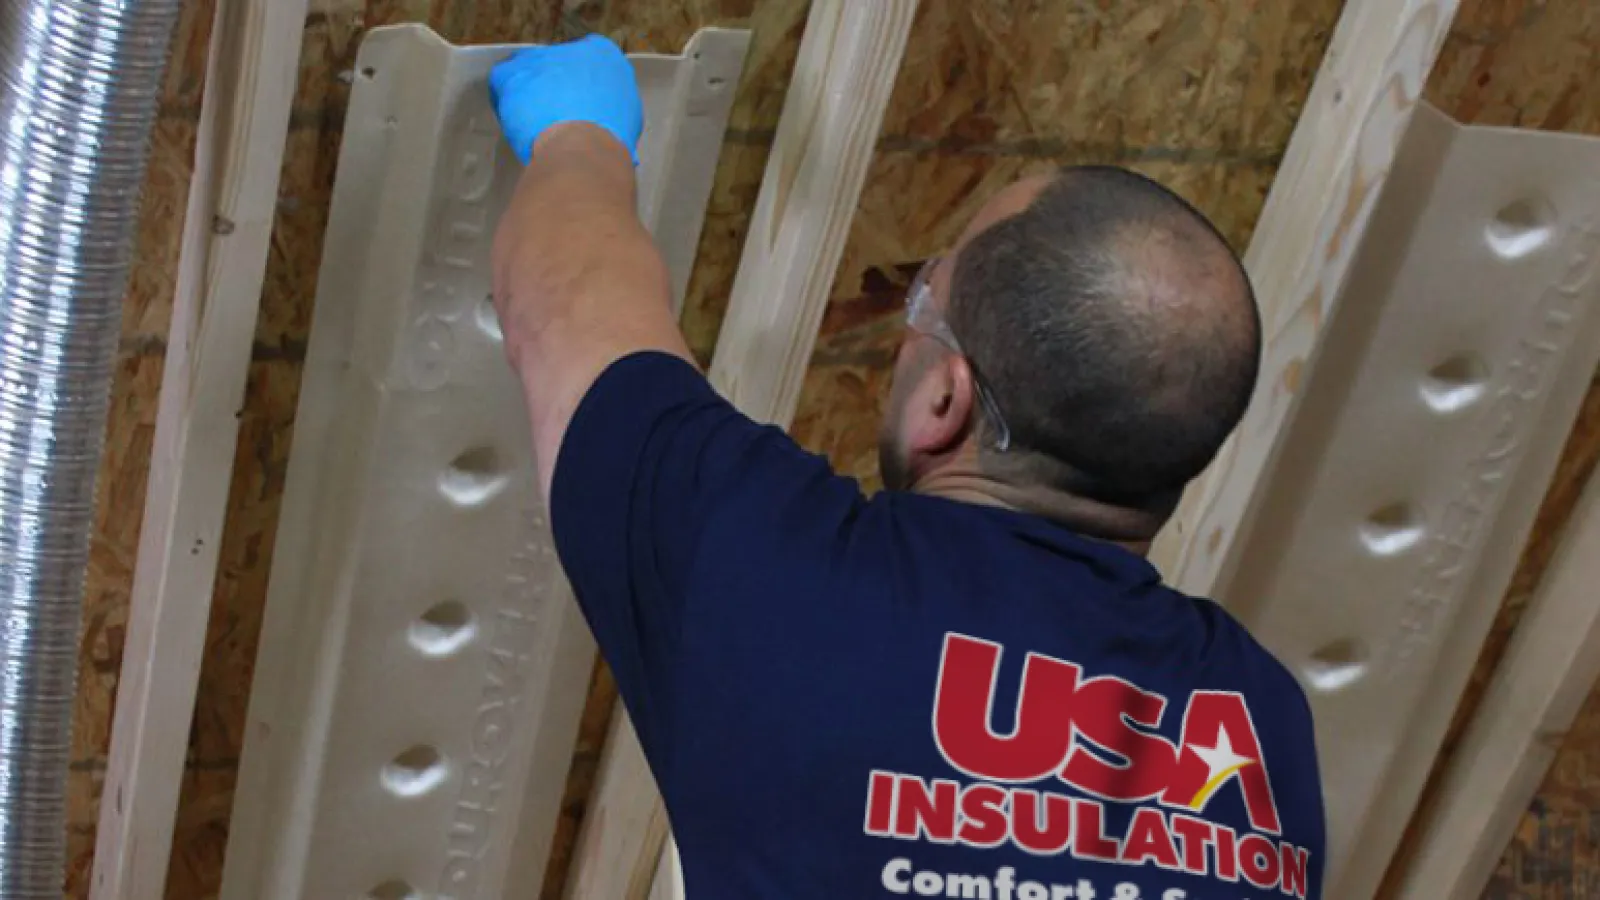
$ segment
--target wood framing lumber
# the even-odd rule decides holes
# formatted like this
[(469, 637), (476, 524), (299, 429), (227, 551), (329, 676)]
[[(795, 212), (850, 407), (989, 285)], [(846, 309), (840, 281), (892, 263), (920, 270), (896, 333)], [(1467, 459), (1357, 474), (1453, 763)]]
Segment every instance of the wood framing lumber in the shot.
[[(917, 9), (917, 0), (814, 0), (709, 373), (712, 384), (753, 419), (787, 427), (794, 414), (821, 321)], [(643, 900), (644, 896), (682, 897), (675, 848), (669, 839), (663, 849), (660, 802), (649, 768), (630, 726), (614, 723), (566, 889), (570, 900)], [(653, 885), (637, 876), (658, 871), (673, 872), (674, 885)]]
[(100, 900), (163, 897), (238, 433), (237, 411), (244, 395), (298, 67), (307, 0), (219, 0), (216, 8), (163, 377), (95, 852), (91, 896)]
[(916, 12), (917, 0), (874, 0), (870, 2), (815, 0), (812, 6), (709, 374), (712, 383), (740, 409), (755, 419), (787, 426), (794, 414), (817, 335)]
[(1244, 257), (1261, 309), (1265, 347), (1258, 386), (1244, 421), (1202, 478), (1188, 489), (1177, 512), (1152, 547), (1151, 559), (1177, 588), (1227, 601), (1227, 585), (1240, 537), (1274, 461), (1274, 451), (1291, 415), (1305, 368), (1313, 362), (1320, 332), (1341, 289), (1410, 119), (1458, 8), (1460, 0), (1349, 0), (1344, 8)]
[(659, 856), (659, 861), (649, 895), (647, 900), (682, 900), (686, 895), (680, 858), (675, 843), (669, 841)]
[(669, 827), (652, 775), (628, 716), (619, 708), (608, 728), (595, 795), (587, 815), (568, 881), (568, 897), (598, 898), (607, 896), (637, 900), (665, 889), (658, 882), (656, 891), (651, 888), (669, 855), (661, 852)]
[(1515, 829), (1560, 748), (1564, 736), (1600, 675), (1600, 536), (1600, 477), (1591, 476), (1558, 550), (1516, 632), (1482, 702), (1444, 774), (1438, 801), (1423, 820), (1421, 844), (1405, 870), (1399, 896), (1405, 900), (1473, 900), (1481, 896)]

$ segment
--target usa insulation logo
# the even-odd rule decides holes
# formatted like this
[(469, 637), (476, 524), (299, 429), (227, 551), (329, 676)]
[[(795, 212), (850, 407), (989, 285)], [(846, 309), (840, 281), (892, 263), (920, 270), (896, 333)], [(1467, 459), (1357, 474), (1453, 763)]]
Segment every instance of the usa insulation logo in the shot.
[[(1151, 866), (1306, 898), (1309, 851), (1280, 838), (1281, 822), (1268, 768), (1245, 698), (1237, 692), (1195, 690), (1174, 710), (1169, 698), (1115, 676), (1089, 674), (1078, 664), (1034, 652), (1026, 655), (1010, 734), (996, 734), (991, 723), (1003, 647), (985, 640), (951, 632), (945, 638), (933, 704), (932, 735), (946, 763), (971, 782), (879, 770), (869, 775), (864, 829), (873, 837), (984, 849), (1012, 845), (1040, 858), (1069, 854), (1077, 860), (1131, 867)], [(883, 886), (892, 893), (922, 893), (940, 879), (938, 896), (959, 896), (956, 879), (983, 888), (977, 895), (1020, 900), (1092, 900), (1093, 885), (1049, 886), (1020, 881), (1008, 867), (986, 877), (916, 872), (908, 859), (894, 859), (883, 870)], [(1225, 791), (1240, 794), (1250, 827), (1239, 831), (1206, 817), (1207, 807)], [(1107, 833), (1106, 803), (1138, 805), (1124, 831)], [(1153, 733), (1171, 714), (1181, 717), (1178, 742)], [(1143, 897), (1137, 886), (1125, 884), (1104, 890), (1101, 897)]]

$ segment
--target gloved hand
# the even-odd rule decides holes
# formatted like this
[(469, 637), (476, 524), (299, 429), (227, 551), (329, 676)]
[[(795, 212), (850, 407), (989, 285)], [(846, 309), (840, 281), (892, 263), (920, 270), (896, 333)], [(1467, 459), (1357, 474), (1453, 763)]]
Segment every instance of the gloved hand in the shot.
[(506, 138), (522, 163), (528, 164), (534, 143), (550, 127), (568, 121), (583, 121), (598, 125), (618, 137), (638, 165), (637, 145), (643, 129), (643, 105), (632, 64), (617, 45), (600, 34), (591, 34), (574, 42), (523, 49), (494, 66), (489, 77), (490, 96)]

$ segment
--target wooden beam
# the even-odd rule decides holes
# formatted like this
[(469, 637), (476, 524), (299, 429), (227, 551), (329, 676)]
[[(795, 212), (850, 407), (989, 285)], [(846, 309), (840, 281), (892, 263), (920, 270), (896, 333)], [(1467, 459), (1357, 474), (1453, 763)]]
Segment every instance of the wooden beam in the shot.
[(238, 410), (244, 394), (298, 65), (307, 0), (220, 0), (216, 8), (138, 553), (97, 837), (91, 896), (97, 900), (162, 897), (164, 888), (238, 434)]
[(610, 897), (637, 900), (649, 894), (662, 867), (662, 848), (669, 831), (667, 819), (651, 772), (629, 718), (620, 706), (610, 722), (593, 796), (585, 816), (567, 885), (567, 897), (595, 898)]
[(667, 847), (659, 856), (659, 864), (647, 900), (676, 900), (684, 897), (685, 893), (677, 854)]
[(811, 10), (709, 374), (713, 384), (749, 417), (786, 426), (794, 415), (807, 368), (916, 12), (917, 0), (876, 0), (870, 3), (814, 0)]
[(1406, 869), (1398, 896), (1407, 900), (1473, 900), (1481, 896), (1516, 827), (1561, 747), (1561, 741), (1600, 676), (1600, 600), (1595, 593), (1600, 580), (1600, 477), (1591, 476), (1558, 549), (1446, 771), (1440, 787), (1439, 800), (1419, 826), (1422, 830), (1419, 848)]
[[(917, 0), (814, 0), (708, 377), (719, 390), (752, 419), (788, 427), (797, 406), (800, 390), (916, 12)], [(676, 884), (652, 886), (647, 874), (677, 871), (674, 846), (662, 849), (664, 830), (659, 795), (631, 727), (619, 722), (613, 728), (566, 887), (571, 900), (642, 900), (648, 891), (659, 897), (682, 896)]]
[(1156, 541), (1150, 557), (1176, 587), (1197, 594), (1215, 596), (1225, 603), (1240, 537), (1260, 496), (1258, 490), (1274, 462), (1274, 451), (1294, 409), (1297, 392), (1351, 264), (1407, 127), (1458, 7), (1460, 0), (1347, 0), (1245, 255), (1262, 313), (1265, 345), (1259, 385), (1243, 422), (1204, 476), (1190, 487), (1171, 522)]

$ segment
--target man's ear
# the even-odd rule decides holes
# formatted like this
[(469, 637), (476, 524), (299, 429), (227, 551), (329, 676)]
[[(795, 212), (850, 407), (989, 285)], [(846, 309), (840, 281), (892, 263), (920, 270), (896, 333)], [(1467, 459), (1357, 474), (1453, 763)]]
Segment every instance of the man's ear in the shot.
[(910, 453), (931, 456), (941, 456), (954, 451), (966, 440), (973, 426), (972, 416), (976, 399), (976, 385), (971, 368), (963, 357), (942, 351), (937, 359), (928, 366), (913, 393), (907, 408), (906, 436)]

